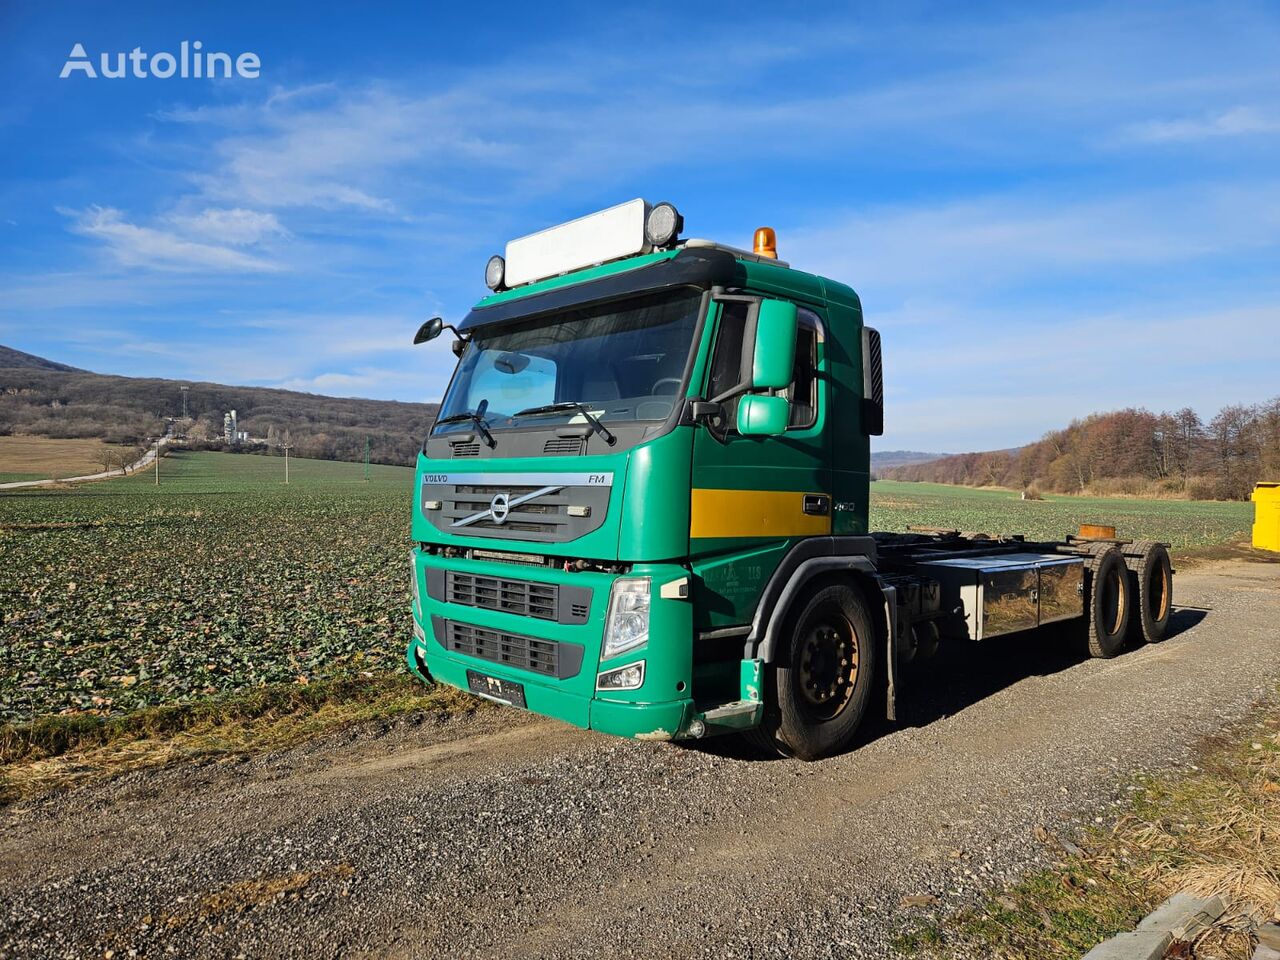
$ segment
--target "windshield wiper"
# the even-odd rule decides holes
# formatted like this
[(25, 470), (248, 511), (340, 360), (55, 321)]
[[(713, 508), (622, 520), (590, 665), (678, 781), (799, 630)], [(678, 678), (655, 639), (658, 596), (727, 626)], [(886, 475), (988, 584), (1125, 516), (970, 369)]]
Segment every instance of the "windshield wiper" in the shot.
[(435, 426), (446, 425), (451, 423), (470, 422), (475, 424), (478, 432), (488, 447), (494, 448), (496, 443), (483, 417), (488, 407), (487, 399), (481, 402), (475, 411), (463, 412), (436, 420)]
[(513, 414), (512, 418), (527, 416), (542, 416), (571, 411), (576, 411), (584, 417), (593, 429), (599, 435), (611, 446), (616, 443), (616, 437), (598, 418), (593, 415), (585, 404), (577, 401), (565, 401), (524, 409)]

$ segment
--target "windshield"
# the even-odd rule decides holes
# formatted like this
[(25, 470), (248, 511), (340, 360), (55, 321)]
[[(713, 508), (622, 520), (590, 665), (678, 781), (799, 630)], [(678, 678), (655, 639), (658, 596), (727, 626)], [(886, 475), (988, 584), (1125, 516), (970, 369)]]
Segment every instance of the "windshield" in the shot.
[[(440, 410), (435, 433), (475, 430), (477, 424), (469, 415), (478, 413), (489, 430), (551, 422), (661, 421), (667, 418), (680, 394), (702, 296), (690, 290), (649, 296), (582, 308), (488, 331), (480, 327), (466, 350)], [(562, 403), (563, 409), (539, 409)]]

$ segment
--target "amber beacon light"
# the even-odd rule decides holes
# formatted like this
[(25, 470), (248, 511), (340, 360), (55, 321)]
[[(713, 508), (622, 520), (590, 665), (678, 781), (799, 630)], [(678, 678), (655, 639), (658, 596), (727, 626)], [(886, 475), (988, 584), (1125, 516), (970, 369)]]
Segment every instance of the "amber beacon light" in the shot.
[(777, 245), (776, 234), (773, 228), (767, 227), (760, 227), (755, 231), (753, 248), (756, 255), (773, 259), (777, 259)]

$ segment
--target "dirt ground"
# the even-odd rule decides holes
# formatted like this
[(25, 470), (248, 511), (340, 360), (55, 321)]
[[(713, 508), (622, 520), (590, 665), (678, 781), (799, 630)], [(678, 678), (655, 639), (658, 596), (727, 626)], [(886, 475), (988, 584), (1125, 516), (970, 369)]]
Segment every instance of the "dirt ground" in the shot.
[(102, 469), (96, 455), (108, 445), (97, 439), (53, 439), (40, 437), (0, 436), (0, 474), (20, 474), (44, 477), (67, 477), (91, 473)]
[(511, 710), (487, 711), (468, 721), (419, 722), (356, 730), (285, 753), (242, 762), (175, 767), (16, 805), (0, 811), (0, 957), (158, 956), (207, 957), (441, 957), (472, 956), (885, 957), (903, 924), (968, 904), (1053, 856), (1036, 838), (1038, 826), (1066, 837), (1096, 819), (1106, 822), (1134, 773), (1189, 764), (1196, 743), (1275, 695), (1280, 666), (1280, 566), (1216, 560), (1178, 575), (1174, 636), (1107, 661), (1081, 659), (1062, 634), (1020, 635), (943, 652), (913, 683), (903, 722), (870, 724), (855, 750), (823, 762), (759, 761), (725, 740), (694, 749), (611, 739)]

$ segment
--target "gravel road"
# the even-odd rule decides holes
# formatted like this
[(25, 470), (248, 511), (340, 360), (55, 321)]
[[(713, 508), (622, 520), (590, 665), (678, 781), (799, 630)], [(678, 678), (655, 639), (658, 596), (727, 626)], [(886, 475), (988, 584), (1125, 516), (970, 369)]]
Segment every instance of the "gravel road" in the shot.
[[(904, 724), (874, 724), (854, 752), (817, 764), (750, 760), (722, 741), (701, 750), (610, 739), (507, 709), (491, 709), (468, 721), (431, 721), (354, 732), (269, 758), (150, 772), (4, 809), (0, 849), (0, 957), (445, 957), (474, 956), (885, 957), (902, 924), (961, 906), (1053, 855), (1033, 837), (1036, 824), (1066, 835), (1119, 801), (1133, 771), (1190, 763), (1195, 742), (1274, 694), (1280, 663), (1280, 565), (1232, 563), (1185, 571), (1177, 578), (1176, 636), (1109, 661), (1081, 661), (1059, 643), (1034, 646), (1019, 636), (941, 655), (913, 689)], [(903, 897), (926, 894), (937, 904), (903, 907)]]

